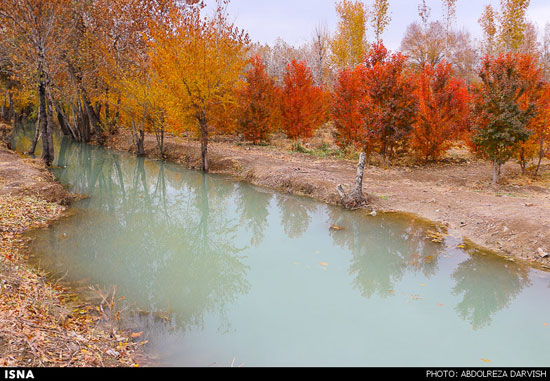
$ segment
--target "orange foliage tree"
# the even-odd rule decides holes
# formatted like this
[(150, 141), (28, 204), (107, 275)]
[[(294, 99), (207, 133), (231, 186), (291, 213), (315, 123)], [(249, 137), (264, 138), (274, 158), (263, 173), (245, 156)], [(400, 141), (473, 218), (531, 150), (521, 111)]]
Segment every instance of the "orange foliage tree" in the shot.
[(399, 145), (405, 145), (410, 133), (411, 127), (415, 120), (416, 104), (413, 94), (415, 88), (412, 74), (408, 70), (406, 64), (406, 57), (399, 53), (390, 54), (381, 41), (373, 44), (362, 65), (357, 67), (353, 72), (342, 72), (335, 90), (335, 102), (341, 99), (342, 103), (333, 109), (337, 126), (351, 138), (356, 139), (355, 143), (361, 150), (355, 182), (350, 193), (346, 194), (342, 186), (338, 185), (337, 189), (344, 206), (353, 208), (366, 202), (362, 193), (364, 169), (367, 155), (377, 147), (385, 162), (391, 156)]
[(407, 57), (399, 53), (390, 54), (381, 41), (373, 44), (371, 49), (365, 58), (364, 79), (366, 94), (364, 103), (365, 121), (365, 127), (370, 135), (374, 135), (377, 147), (384, 160), (390, 159), (397, 147), (404, 146), (408, 139), (415, 120), (416, 110), (416, 101), (412, 95), (415, 89), (414, 79), (406, 64)]
[(527, 144), (529, 145), (528, 149), (538, 162), (534, 173), (535, 177), (539, 173), (542, 161), (545, 158), (550, 158), (550, 83), (544, 83), (539, 93), (537, 104), (537, 114), (530, 123), (529, 128), (533, 133)]
[(335, 135), (337, 144), (341, 147), (345, 147), (353, 144), (367, 150), (373, 146), (370, 143), (371, 138), (363, 127), (364, 113), (364, 105), (365, 97), (367, 93), (364, 82), (364, 66), (359, 65), (354, 69), (343, 69), (338, 75), (332, 94), (332, 119), (335, 125), (336, 131)]
[(417, 76), (417, 87), (415, 92), (418, 102), (418, 111), (412, 133), (412, 146), (417, 155), (427, 160), (429, 159), (438, 160), (449, 147), (452, 141), (458, 138), (467, 126), (469, 113), (469, 96), (468, 91), (463, 81), (455, 78), (450, 64), (443, 61), (435, 67), (427, 64)]
[(266, 72), (266, 68), (262, 60), (258, 55), (251, 59), (251, 67), (245, 75), (245, 85), (238, 90), (239, 108), (238, 106), (237, 116), (239, 128), (246, 139), (256, 144), (262, 141), (268, 140), (278, 120), (279, 112), (278, 102), (280, 98), (280, 91), (275, 82)]
[(236, 89), (240, 82), (240, 76), (247, 64), (246, 54), (249, 46), (249, 36), (228, 21), (225, 9), (228, 1), (219, 2), (214, 16), (209, 18), (203, 17), (201, 12), (202, 6), (194, 6), (172, 11), (170, 17), (164, 22), (153, 23), (151, 27), (151, 38), (149, 49), (153, 70), (170, 96), (167, 105), (168, 117), (173, 121), (180, 121), (176, 124), (170, 124), (174, 127), (190, 126), (200, 135), (201, 145), (202, 170), (208, 173), (208, 155), (209, 127), (218, 114), (233, 106), (235, 102)]
[(322, 88), (315, 86), (313, 76), (311, 71), (304, 62), (293, 60), (287, 67), (284, 79), (284, 83), (281, 96), (281, 109), (282, 127), (287, 137), (292, 139), (307, 138), (312, 137), (315, 131), (327, 118), (327, 97)]

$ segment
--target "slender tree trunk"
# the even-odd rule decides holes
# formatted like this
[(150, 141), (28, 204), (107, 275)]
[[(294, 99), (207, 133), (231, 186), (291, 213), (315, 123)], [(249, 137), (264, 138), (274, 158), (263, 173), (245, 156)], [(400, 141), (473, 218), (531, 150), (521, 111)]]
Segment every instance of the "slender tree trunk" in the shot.
[(2, 108), (2, 117), (5, 121), (7, 118), (7, 106), (8, 90), (6, 90), (4, 94), (4, 100)]
[(38, 114), (38, 118), (36, 122), (36, 125), (34, 137), (30, 148), (28, 152), (29, 155), (34, 155), (38, 141), (39, 141), (41, 133), (40, 126), (40, 119), (41, 121), (40, 114), (40, 110), (39, 108)]
[(104, 142), (103, 131), (99, 118), (92, 105), (82, 81), (81, 75), (70, 62), (67, 62), (68, 71), (71, 76), (77, 85), (82, 101), (83, 107), (88, 115), (87, 116), (88, 123), (91, 124), (93, 130), (97, 137), (99, 143), (101, 146)]
[(203, 172), (208, 173), (209, 169), (208, 156), (208, 130), (207, 121), (204, 115), (202, 115), (198, 118), (201, 130), (201, 150), (202, 168), (201, 168)]
[(493, 162), (493, 184), (496, 185), (497, 185), (500, 179), (501, 169), (501, 165), (502, 165), (498, 159), (494, 159)]
[(161, 125), (160, 128), (155, 131), (155, 135), (157, 140), (157, 144), (161, 158), (165, 159), (164, 148), (164, 125)]
[(42, 158), (46, 164), (46, 165), (50, 166), (54, 159), (52, 131), (51, 125), (49, 125), (48, 120), (46, 89), (44, 81), (45, 74), (41, 69), (40, 76), (39, 87), (40, 109), (39, 118), (40, 128), (42, 136)]
[(87, 113), (83, 108), (83, 107), (82, 103), (80, 99), (78, 99), (78, 122), (79, 128), (81, 132), (80, 135), (82, 136), (82, 140), (85, 142), (89, 142), (91, 138), (89, 118)]
[(520, 164), (522, 175), (524, 175), (526, 174), (527, 166), (527, 160), (525, 156), (525, 149), (523, 148), (521, 148), (520, 155)]
[(537, 166), (535, 172), (535, 176), (538, 176), (540, 169), (542, 160), (545, 155), (544, 154), (544, 140), (542, 137), (540, 140), (538, 159), (538, 161)]
[(132, 136), (134, 145), (136, 148), (136, 155), (139, 156), (143, 156), (145, 155), (144, 148), (144, 129), (142, 128), (138, 130), (136, 127), (135, 121), (133, 119), (132, 122)]

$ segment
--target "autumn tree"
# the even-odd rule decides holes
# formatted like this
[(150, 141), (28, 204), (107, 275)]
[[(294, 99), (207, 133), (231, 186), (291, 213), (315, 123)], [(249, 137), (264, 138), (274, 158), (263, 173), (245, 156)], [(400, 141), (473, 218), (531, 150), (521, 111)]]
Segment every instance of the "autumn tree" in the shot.
[(251, 59), (251, 68), (245, 73), (245, 84), (237, 91), (239, 104), (237, 114), (239, 129), (243, 134), (246, 139), (251, 141), (255, 144), (268, 140), (279, 118), (279, 109), (278, 104), (280, 95), (274, 79), (269, 76), (266, 72), (265, 66), (259, 56), (256, 56)]
[(520, 108), (533, 110), (533, 117), (529, 122), (527, 127), (531, 134), (529, 139), (519, 144), (516, 156), (520, 165), (523, 174), (526, 174), (528, 165), (534, 157), (538, 157), (537, 173), (540, 168), (540, 164), (545, 155), (545, 145), (547, 138), (547, 132), (548, 128), (547, 124), (548, 98), (548, 84), (543, 82), (543, 71), (537, 58), (531, 55), (524, 55), (528, 57), (518, 62), (519, 71), (521, 72), (525, 90), (519, 100)]
[(539, 172), (541, 167), (541, 163), (544, 158), (550, 158), (550, 83), (545, 83), (544, 87), (541, 90), (540, 96), (538, 100), (537, 115), (532, 121), (530, 126), (533, 133), (532, 139), (536, 148), (536, 153), (537, 165), (535, 171), (535, 177)]
[(457, 76), (469, 82), (475, 81), (475, 67), (478, 61), (477, 47), (473, 43), (470, 34), (464, 30), (456, 30), (451, 27), (455, 12), (456, 0), (444, 0), (444, 21), (430, 21), (430, 9), (424, 0), (419, 7), (420, 22), (414, 22), (408, 26), (401, 43), (401, 52), (407, 56), (415, 71), (420, 72), (425, 65), (436, 66), (444, 60), (451, 64)]
[(426, 65), (436, 66), (444, 59), (445, 45), (445, 31), (442, 24), (438, 22), (432, 22), (425, 28), (420, 24), (416, 22), (408, 26), (402, 41), (400, 49), (408, 58), (411, 64), (419, 71)]
[(479, 20), (479, 23), (481, 27), (483, 32), (482, 49), (485, 54), (492, 55), (494, 54), (497, 48), (496, 46), (497, 40), (497, 24), (496, 24), (498, 15), (491, 4), (486, 5), (482, 14)]
[(235, 103), (235, 89), (239, 82), (241, 74), (247, 64), (246, 54), (249, 42), (248, 35), (229, 22), (225, 10), (228, 1), (219, 1), (214, 17), (206, 18), (202, 16), (201, 7), (190, 7), (173, 11), (166, 23), (155, 23), (151, 28), (150, 55), (153, 69), (168, 91), (172, 95), (168, 107), (168, 112), (178, 116), (183, 122), (188, 121), (200, 137), (201, 147), (202, 170), (207, 173), (209, 168), (208, 159), (209, 123), (220, 109)]
[(374, 0), (374, 2), (371, 13), (371, 24), (373, 28), (375, 34), (376, 42), (380, 42), (381, 36), (391, 21), (391, 16), (389, 12), (389, 0)]
[(356, 146), (362, 151), (369, 153), (374, 147), (366, 129), (363, 128), (365, 115), (364, 114), (364, 103), (367, 92), (364, 81), (364, 66), (359, 65), (354, 69), (344, 69), (340, 71), (335, 82), (332, 94), (332, 109), (331, 118), (335, 125), (336, 132), (335, 135), (337, 144), (341, 147)]
[(527, 140), (531, 134), (527, 126), (535, 115), (535, 107), (531, 102), (527, 92), (533, 86), (532, 82), (536, 76), (536, 68), (533, 56), (509, 52), (495, 57), (487, 56), (483, 59), (479, 72), (481, 82), (473, 88), (472, 120), (473, 124), (471, 139), (474, 149), (480, 154), (493, 162), (493, 183), (497, 184), (500, 178), (501, 168), (517, 151), (521, 144)]
[(418, 100), (418, 111), (412, 134), (412, 146), (418, 156), (427, 159), (438, 160), (449, 147), (452, 141), (460, 137), (461, 133), (467, 125), (469, 106), (468, 100), (469, 96), (464, 82), (454, 77), (451, 65), (444, 61), (435, 67), (427, 65), (418, 76), (417, 86), (415, 94)]
[(526, 13), (530, 3), (530, 0), (500, 0), (501, 10), (499, 19), (500, 23), (498, 40), (501, 46), (504, 51), (517, 51), (524, 41), (527, 28)]
[(282, 129), (289, 138), (293, 139), (310, 138), (318, 127), (326, 121), (327, 113), (327, 99), (325, 94), (322, 89), (314, 84), (313, 75), (311, 71), (304, 62), (298, 62), (294, 60), (288, 65), (284, 78), (284, 84), (281, 93), (281, 119)]
[(364, 139), (357, 169), (356, 179), (350, 193), (346, 194), (340, 184), (337, 188), (343, 204), (348, 207), (354, 207), (365, 202), (362, 189), (363, 185), (363, 174), (368, 150), (377, 149), (386, 165), (399, 147), (404, 147), (409, 137), (416, 113), (416, 103), (413, 96), (415, 86), (412, 76), (408, 71), (406, 63), (406, 57), (399, 53), (390, 53), (381, 42), (373, 44), (365, 58), (364, 66), (363, 85), (366, 93), (363, 98), (362, 111), (364, 116), (361, 126), (363, 130), (360, 134)]
[(452, 28), (452, 24), (454, 19), (456, 15), (456, 6), (457, 0), (442, 0), (443, 11), (444, 13), (444, 19), (447, 33), (448, 32), (450, 32)]
[(340, 0), (336, 5), (336, 9), (339, 19), (337, 31), (331, 43), (332, 61), (339, 68), (354, 68), (362, 59), (367, 46), (366, 33), (366, 24), (368, 20), (368, 16), (366, 6), (362, 1), (356, 0)]
[(71, 4), (68, 0), (1, 0), (0, 5), (0, 20), (2, 24), (2, 39), (5, 43), (3, 47), (9, 49), (15, 64), (14, 68), (19, 76), (35, 86), (38, 95), (39, 111), (39, 119), (38, 124), (42, 139), (42, 158), (49, 166), (54, 158), (53, 142), (52, 138), (53, 122), (48, 111), (48, 94), (50, 81), (59, 64), (60, 53), (65, 42), (66, 25), (68, 21), (66, 17)]
[(397, 147), (404, 144), (408, 137), (415, 119), (416, 104), (412, 95), (415, 88), (412, 76), (407, 69), (405, 56), (400, 53), (390, 53), (382, 43), (374, 43), (365, 60), (365, 86), (367, 90), (367, 94), (365, 106), (367, 118), (366, 128), (373, 131), (375, 135), (379, 152), (385, 161), (390, 159), (395, 153)]
[(330, 79), (329, 55), (330, 51), (330, 36), (326, 24), (318, 24), (315, 28), (311, 44), (311, 58), (314, 77), (318, 86), (324, 86)]

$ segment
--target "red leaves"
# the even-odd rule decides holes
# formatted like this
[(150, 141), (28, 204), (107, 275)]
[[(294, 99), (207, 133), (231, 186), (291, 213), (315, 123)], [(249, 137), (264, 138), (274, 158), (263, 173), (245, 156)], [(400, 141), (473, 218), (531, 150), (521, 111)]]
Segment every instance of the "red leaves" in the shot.
[(426, 159), (438, 160), (449, 147), (450, 142), (458, 137), (468, 124), (469, 110), (469, 95), (465, 83), (454, 77), (450, 64), (443, 62), (435, 67), (427, 64), (417, 77), (417, 85), (415, 94), (418, 102), (418, 110), (412, 136), (412, 146), (418, 155)]
[(270, 134), (273, 130), (279, 116), (279, 112), (278, 103), (280, 95), (280, 91), (275, 82), (265, 71), (265, 66), (259, 56), (251, 58), (252, 67), (245, 75), (246, 83), (242, 88), (238, 90), (239, 108), (237, 117), (240, 129), (244, 135), (245, 139), (249, 140), (257, 144), (263, 140), (268, 140)]
[(312, 137), (314, 132), (320, 125), (326, 121), (327, 113), (327, 96), (321, 88), (314, 85), (313, 75), (311, 71), (304, 62), (298, 62), (294, 60), (288, 65), (284, 78), (284, 85), (282, 90), (281, 107), (282, 127), (287, 137), (292, 139)]
[(406, 57), (399, 53), (390, 54), (381, 42), (373, 45), (365, 60), (365, 84), (367, 91), (365, 106), (365, 112), (369, 117), (365, 119), (367, 129), (372, 131), (375, 136), (379, 150), (384, 158), (391, 156), (397, 147), (405, 143), (415, 118), (416, 108), (416, 102), (411, 95), (414, 91), (414, 81), (406, 66)]
[(333, 115), (339, 135), (339, 143), (343, 145), (353, 142), (367, 153), (377, 146), (380, 153), (385, 157), (389, 156), (397, 145), (405, 141), (408, 136), (415, 114), (416, 106), (413, 94), (414, 82), (406, 67), (406, 57), (399, 53), (390, 54), (382, 43), (375, 43), (365, 58), (364, 64), (357, 66), (353, 71), (347, 70), (341, 72), (338, 78), (333, 99)]
[(344, 147), (353, 144), (365, 143), (367, 139), (362, 128), (364, 115), (363, 110), (363, 104), (366, 94), (366, 90), (363, 83), (364, 79), (364, 67), (360, 65), (353, 70), (347, 69), (342, 70), (339, 74), (335, 85), (332, 100), (332, 117), (337, 131), (336, 136), (338, 145)]

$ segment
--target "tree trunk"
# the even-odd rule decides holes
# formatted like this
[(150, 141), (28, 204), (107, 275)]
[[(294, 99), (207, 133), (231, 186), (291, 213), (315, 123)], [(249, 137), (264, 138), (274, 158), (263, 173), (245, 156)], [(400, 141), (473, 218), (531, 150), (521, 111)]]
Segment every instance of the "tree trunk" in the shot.
[(361, 152), (357, 168), (356, 176), (354, 185), (352, 190), (348, 196), (344, 191), (342, 185), (338, 185), (337, 190), (340, 196), (342, 204), (345, 208), (353, 209), (358, 208), (365, 205), (367, 201), (366, 200), (363, 194), (363, 182), (364, 170), (367, 156), (365, 152)]
[(41, 133), (40, 132), (40, 119), (41, 121), (40, 114), (40, 108), (38, 111), (38, 118), (36, 122), (36, 125), (34, 137), (30, 148), (28, 152), (26, 152), (30, 155), (34, 155), (38, 141), (40, 138)]
[(136, 155), (139, 156), (145, 156), (144, 147), (144, 129), (142, 128), (138, 130), (136, 129), (136, 125), (134, 120), (132, 120), (132, 137), (134, 145), (136, 148)]
[(542, 160), (545, 155), (544, 150), (544, 139), (541, 138), (540, 143), (538, 157), (539, 155), (538, 162), (535, 172), (535, 176), (538, 176), (540, 169)]
[(85, 88), (82, 82), (82, 78), (80, 73), (76, 71), (75, 67), (69, 62), (67, 62), (68, 71), (72, 78), (76, 83), (81, 97), (83, 106), (87, 114), (87, 118), (89, 125), (90, 123), (94, 132), (97, 136), (98, 142), (101, 146), (104, 142), (104, 139), (102, 127), (100, 122), (99, 117), (93, 108), (90, 101)]
[(202, 116), (198, 118), (201, 130), (201, 150), (202, 168), (201, 168), (203, 172), (208, 173), (209, 169), (208, 156), (208, 129), (206, 117)]
[(500, 179), (501, 169), (501, 164), (499, 160), (495, 159), (493, 161), (493, 185), (497, 185)]
[(77, 116), (78, 120), (78, 124), (82, 141), (86, 142), (86, 143), (90, 141), (91, 137), (90, 128), (89, 118), (87, 113), (84, 111), (81, 100), (79, 98), (78, 100), (78, 112)]
[(41, 70), (40, 74), (39, 89), (40, 106), (39, 119), (40, 128), (42, 136), (42, 158), (46, 165), (50, 166), (54, 159), (52, 131), (51, 125), (48, 122), (47, 100), (46, 93), (46, 89), (44, 81), (45, 76), (43, 71)]
[(163, 159), (165, 158), (164, 147), (164, 125), (162, 125), (159, 129), (155, 131), (156, 138), (157, 140), (157, 144), (161, 158)]

